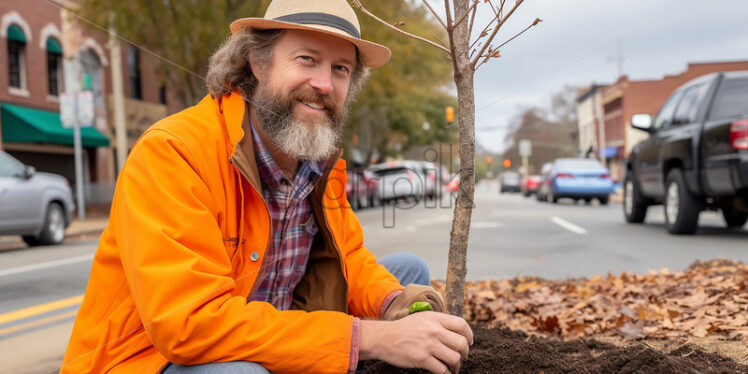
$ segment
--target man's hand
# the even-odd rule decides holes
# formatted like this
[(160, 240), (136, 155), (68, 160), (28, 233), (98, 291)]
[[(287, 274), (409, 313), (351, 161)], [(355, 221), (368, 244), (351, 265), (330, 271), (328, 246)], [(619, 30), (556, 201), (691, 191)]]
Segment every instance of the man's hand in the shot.
[(438, 374), (449, 373), (450, 368), (455, 374), (459, 369), (462, 361), (468, 357), (469, 346), (473, 344), (473, 333), (466, 321), (462, 318), (446, 314), (434, 312), (420, 312), (395, 321), (385, 321), (361, 320), (361, 327), (359, 360), (376, 359), (387, 362), (395, 366), (403, 368), (422, 368)]
[(381, 318), (385, 320), (395, 320), (403, 318), (409, 315), (409, 307), (415, 302), (428, 302), (435, 312), (445, 312), (445, 305), (444, 301), (439, 293), (429, 286), (413, 284), (409, 284), (404, 289), (402, 293), (394, 299)]

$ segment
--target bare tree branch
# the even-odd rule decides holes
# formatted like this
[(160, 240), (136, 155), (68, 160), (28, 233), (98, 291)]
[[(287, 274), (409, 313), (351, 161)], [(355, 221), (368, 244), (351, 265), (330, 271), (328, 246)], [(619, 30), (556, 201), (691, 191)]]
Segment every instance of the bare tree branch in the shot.
[(454, 25), (452, 21), (452, 14), (449, 2), (449, 0), (444, 0), (445, 5), (446, 21), (448, 31), (450, 31), (450, 35)]
[[(470, 17), (468, 32), (468, 35), (472, 35), (472, 31), (475, 19), (477, 8), (477, 6), (476, 6), (474, 7), (473, 8), (472, 13)], [(476, 0), (476, 2), (478, 1), (480, 0)]]
[(494, 38), (498, 31), (501, 27), (511, 16), (518, 7), (522, 4), (524, 0), (517, 0), (515, 4), (506, 16), (501, 19), (498, 24), (493, 30), (491, 34), (486, 42), (480, 51), (472, 62), (474, 70), (479, 60)]
[[(534, 22), (523, 30), (504, 42), (494, 49), (492, 46), (491, 48), (486, 56), (484, 56), (485, 58), (481, 63), (476, 66), (476, 70), (483, 64), (487, 62), (490, 58), (494, 57), (491, 52), (493, 51), (498, 52), (499, 49), (522, 34), (542, 21), (540, 18), (536, 18)], [(475, 59), (479, 61), (480, 56)]]
[(448, 49), (432, 41), (416, 35), (412, 34), (400, 29), (385, 21), (370, 12), (361, 4), (360, 0), (353, 0), (354, 5), (355, 5), (363, 12), (389, 28), (414, 39), (418, 40), (431, 45), (451, 55), (451, 51)]
[(438, 14), (430, 5), (427, 0), (422, 0), (423, 2), (433, 15), (439, 22), (444, 28), (444, 29), (448, 31), (449, 30), (447, 26), (444, 21)]
[(503, 43), (499, 45), (496, 49), (498, 49), (505, 45), (525, 32), (532, 27), (533, 27), (542, 22), (542, 19), (536, 18), (534, 22), (523, 30), (511, 38), (507, 40)]
[(472, 11), (474, 15), (474, 10), (477, 9), (477, 4), (478, 4), (480, 0), (474, 0), (473, 4), (472, 4), (467, 13), (466, 13), (458, 20), (454, 23), (454, 26), (458, 25), (467, 18), (471, 11)]
[(496, 8), (493, 4), (491, 0), (486, 0), (489, 4), (490, 7), (494, 13), (497, 18), (501, 18), (500, 17), (499, 13)]

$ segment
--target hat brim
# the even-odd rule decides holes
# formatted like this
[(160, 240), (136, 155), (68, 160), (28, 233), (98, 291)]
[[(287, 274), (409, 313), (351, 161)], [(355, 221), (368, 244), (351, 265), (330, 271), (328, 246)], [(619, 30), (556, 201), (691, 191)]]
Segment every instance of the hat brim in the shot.
[(363, 63), (365, 67), (376, 67), (381, 66), (387, 63), (392, 55), (390, 49), (385, 46), (354, 37), (337, 28), (325, 25), (307, 24), (302, 24), (258, 18), (242, 18), (231, 23), (230, 28), (232, 34), (240, 31), (246, 28), (250, 28), (263, 30), (272, 29), (290, 29), (305, 30), (319, 32), (339, 37), (344, 39), (354, 44), (357, 48)]

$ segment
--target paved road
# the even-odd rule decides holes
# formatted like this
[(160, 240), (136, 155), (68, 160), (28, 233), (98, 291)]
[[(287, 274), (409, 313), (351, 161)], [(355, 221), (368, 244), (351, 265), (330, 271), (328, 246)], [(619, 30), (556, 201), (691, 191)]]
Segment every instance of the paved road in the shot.
[[(702, 213), (702, 227), (695, 236), (677, 237), (666, 234), (662, 208), (652, 208), (645, 225), (628, 225), (623, 222), (620, 203), (607, 206), (576, 204), (566, 201), (553, 205), (514, 195), (498, 195), (495, 185), (480, 185), (477, 191), (468, 254), (468, 280), (534, 275), (556, 279), (625, 271), (644, 272), (665, 267), (674, 270), (682, 270), (695, 260), (726, 257), (748, 262), (748, 229), (726, 230), (719, 213)], [(54, 247), (0, 251), (0, 360), (4, 373), (51, 373), (58, 369), (72, 326), (72, 320), (85, 287), (96, 242), (92, 241)], [(357, 214), (365, 229), (367, 246), (378, 256), (404, 250), (414, 252), (426, 259), (430, 266), (433, 278), (444, 279), (453, 203), (446, 197), (440, 202), (423, 202), (406, 206), (380, 208), (362, 211)]]
[[(481, 185), (476, 192), (476, 204), (473, 212), (467, 263), (469, 280), (514, 277), (518, 275), (536, 275), (552, 279), (589, 276), (625, 270), (639, 273), (654, 269), (682, 270), (695, 260), (725, 257), (748, 262), (748, 229), (726, 230), (720, 213), (703, 211), (700, 222), (701, 227), (695, 236), (674, 236), (667, 233), (664, 227), (664, 215), (662, 207), (651, 207), (644, 225), (632, 225), (624, 223), (620, 204), (611, 204), (607, 206), (576, 204), (571, 200), (562, 200), (557, 204), (541, 203), (532, 198), (525, 198), (517, 194), (498, 195), (495, 185)], [(446, 198), (438, 207), (427, 208), (423, 202), (416, 208), (368, 210), (358, 214), (365, 228), (367, 246), (378, 255), (404, 250), (414, 252), (427, 259), (432, 271), (432, 278), (445, 279), (452, 209)]]

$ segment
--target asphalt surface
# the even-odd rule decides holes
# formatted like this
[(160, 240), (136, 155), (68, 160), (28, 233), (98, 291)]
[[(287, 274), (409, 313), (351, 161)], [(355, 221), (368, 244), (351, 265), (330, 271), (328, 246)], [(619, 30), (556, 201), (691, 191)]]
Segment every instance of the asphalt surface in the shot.
[[(726, 230), (719, 212), (702, 212), (700, 230), (693, 236), (676, 237), (665, 232), (662, 207), (651, 207), (645, 225), (632, 225), (624, 223), (620, 204), (612, 203), (608, 206), (577, 204), (563, 199), (559, 204), (540, 203), (516, 194), (499, 195), (497, 185), (484, 184), (477, 187), (468, 252), (468, 280), (499, 279), (521, 275), (535, 275), (552, 279), (590, 276), (625, 270), (639, 273), (664, 268), (674, 271), (682, 270), (695, 260), (722, 257), (748, 262), (748, 229)], [(58, 370), (72, 327), (73, 319), (86, 285), (96, 240), (52, 247), (7, 249), (0, 253), (0, 360), (3, 373), (50, 373)], [(441, 201), (410, 203), (364, 210), (357, 214), (365, 230), (367, 247), (378, 256), (400, 251), (410, 251), (425, 259), (432, 271), (432, 278), (445, 279), (450, 227), (454, 201), (445, 195)]]

